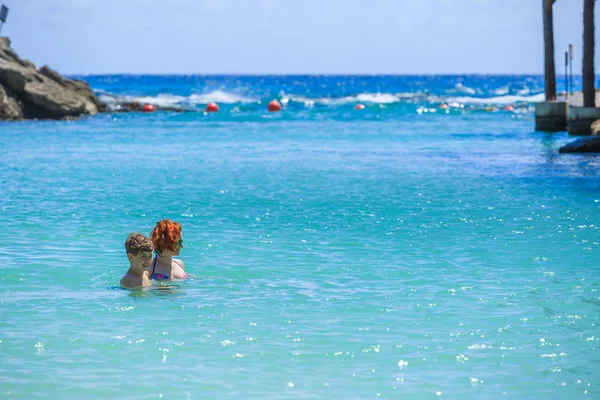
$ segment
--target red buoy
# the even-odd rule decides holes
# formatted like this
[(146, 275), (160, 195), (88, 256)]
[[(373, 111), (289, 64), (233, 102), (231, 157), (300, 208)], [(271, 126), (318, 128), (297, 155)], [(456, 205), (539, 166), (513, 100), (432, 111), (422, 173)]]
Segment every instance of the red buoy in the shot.
[(365, 105), (361, 104), (357, 104), (354, 108), (356, 110), (361, 110), (365, 108)]
[(281, 111), (281, 105), (277, 100), (273, 100), (268, 103), (268, 111), (271, 112), (276, 112)]
[(145, 104), (142, 109), (143, 112), (152, 112), (156, 110), (156, 107), (154, 105), (150, 104)]
[(449, 109), (449, 106), (447, 104), (443, 103), (439, 105), (439, 108), (442, 109)]
[(515, 108), (511, 105), (509, 105), (504, 108), (506, 112), (507, 111), (511, 111), (511, 112), (515, 110)]
[(213, 102), (208, 104), (207, 105), (205, 111), (208, 112), (218, 112), (219, 110), (219, 108), (217, 104)]

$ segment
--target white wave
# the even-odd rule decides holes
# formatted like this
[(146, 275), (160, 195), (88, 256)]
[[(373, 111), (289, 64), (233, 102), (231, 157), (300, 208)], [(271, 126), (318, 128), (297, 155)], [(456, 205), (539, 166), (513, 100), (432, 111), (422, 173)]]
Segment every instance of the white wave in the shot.
[(109, 104), (113, 104), (118, 103), (120, 102), (120, 98), (114, 95), (108, 94), (99, 94), (98, 97), (99, 100), (104, 103)]
[(356, 100), (362, 102), (374, 103), (381, 104), (386, 104), (398, 102), (401, 99), (397, 96), (392, 94), (380, 93), (374, 94), (360, 94), (356, 96)]
[(446, 99), (446, 101), (467, 104), (477, 104), (504, 105), (518, 103), (530, 103), (539, 102), (544, 100), (544, 93), (539, 94), (530, 96), (524, 96), (512, 95), (493, 97), (489, 98), (467, 97), (455, 97)]
[[(301, 96), (289, 96), (290, 99), (296, 102), (302, 102), (306, 104), (339, 105), (355, 103), (390, 104), (395, 103), (409, 101), (414, 99), (430, 103), (455, 103), (457, 108), (462, 104), (504, 105), (518, 103), (532, 103), (544, 100), (544, 94), (539, 94), (530, 96), (508, 95), (502, 95), (491, 97), (458, 96), (456, 97), (440, 95), (430, 95), (420, 92), (415, 92), (411, 93), (366, 93), (338, 98), (318, 98), (314, 99)], [(476, 93), (469, 88), (462, 88), (463, 92)], [(499, 93), (505, 92), (500, 88)]]
[(193, 104), (204, 104), (212, 102), (227, 104), (242, 103), (250, 103), (255, 102), (259, 99), (253, 99), (245, 97), (232, 93), (217, 90), (212, 92), (204, 94), (194, 94), (189, 97), (189, 102)]
[[(456, 96), (436, 96), (421, 92), (403, 93), (364, 93), (351, 96), (333, 98), (329, 97), (313, 98), (302, 96), (280, 94), (282, 105), (291, 101), (301, 103), (308, 107), (312, 107), (316, 104), (334, 106), (356, 103), (366, 103), (382, 105), (403, 102), (410, 102), (414, 100), (426, 103), (445, 103), (450, 104), (454, 103), (458, 106), (465, 104), (494, 105), (505, 105), (519, 103), (532, 103), (544, 100), (544, 93), (529, 96), (517, 95), (504, 95), (492, 97)], [(226, 104), (255, 103), (260, 101), (260, 98), (251, 98), (228, 92), (218, 90), (209, 93), (184, 96), (169, 94), (160, 94), (156, 96), (135, 96), (127, 95), (121, 96), (99, 91), (97, 92), (101, 101), (108, 104), (117, 104), (125, 102), (138, 102), (143, 104), (147, 103), (162, 107), (185, 106), (202, 106), (211, 102)], [(496, 91), (501, 93), (504, 88), (500, 88)]]
[(339, 105), (360, 102), (378, 104), (387, 104), (399, 102), (403, 98), (408, 98), (419, 95), (408, 93), (401, 94), (379, 93), (364, 93), (353, 96), (349, 96), (338, 98), (309, 98), (302, 96), (289, 96), (290, 99), (296, 102), (301, 102), (308, 106), (311, 106), (315, 104), (330, 105)]
[(455, 89), (459, 92), (460, 92), (468, 94), (476, 94), (477, 92), (476, 90), (466, 86), (461, 83), (457, 83), (455, 86)]
[(163, 107), (167, 107), (187, 105), (201, 105), (213, 102), (226, 104), (245, 103), (249, 103), (257, 100), (247, 98), (234, 94), (221, 91), (215, 91), (204, 94), (193, 94), (189, 96), (183, 96), (168, 94), (160, 94), (156, 96), (134, 96), (128, 95), (120, 96), (104, 92), (99, 94), (99, 99), (103, 102), (109, 104), (116, 104), (124, 102), (132, 102), (145, 103)]
[(509, 88), (507, 87), (501, 87), (503, 88), (499, 88), (494, 91), (494, 94), (498, 95), (496, 96), (500, 96), (507, 95), (509, 92)]
[(315, 101), (315, 99), (310, 98), (302, 96), (285, 95), (281, 100), (282, 105), (283, 104), (288, 104), (290, 100), (294, 102), (303, 103), (306, 107), (310, 108), (314, 107)]
[(152, 104), (158, 106), (166, 107), (179, 105), (185, 102), (186, 98), (182, 96), (167, 95), (151, 96), (128, 96), (130, 95), (121, 96), (108, 93), (103, 93), (98, 96), (99, 100), (107, 104), (112, 105), (127, 102), (134, 102)]
[(186, 97), (182, 96), (170, 95), (166, 94), (162, 94), (157, 96), (149, 96), (135, 97), (127, 96), (124, 98), (128, 101), (133, 101), (137, 102), (142, 103), (152, 104), (157, 106), (168, 107), (180, 105), (186, 102)]
[(407, 93), (397, 93), (396, 96), (400, 99), (417, 99), (421, 98), (421, 99), (429, 97), (428, 93), (422, 92), (411, 92)]

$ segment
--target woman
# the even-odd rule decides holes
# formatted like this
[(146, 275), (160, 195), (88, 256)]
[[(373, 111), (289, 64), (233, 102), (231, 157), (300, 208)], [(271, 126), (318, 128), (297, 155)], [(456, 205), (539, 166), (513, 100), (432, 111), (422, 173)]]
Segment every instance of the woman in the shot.
[(187, 275), (184, 270), (184, 262), (173, 257), (179, 255), (181, 247), (183, 249), (182, 224), (166, 219), (158, 222), (150, 234), (150, 238), (154, 246), (156, 255), (150, 268), (150, 278), (154, 280), (169, 280), (186, 279)]

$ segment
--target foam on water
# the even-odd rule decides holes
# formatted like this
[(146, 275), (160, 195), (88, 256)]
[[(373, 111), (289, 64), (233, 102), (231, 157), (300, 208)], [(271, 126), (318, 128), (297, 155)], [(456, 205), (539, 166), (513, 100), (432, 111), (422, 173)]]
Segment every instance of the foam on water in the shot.
[(500, 105), (504, 105), (522, 103), (532, 103), (539, 102), (544, 100), (544, 94), (540, 93), (532, 96), (526, 96), (508, 95), (488, 98), (470, 97), (451, 97), (446, 101), (467, 104), (481, 104)]
[(190, 103), (195, 104), (204, 104), (212, 102), (222, 103), (226, 104), (245, 103), (249, 103), (256, 102), (257, 99), (250, 98), (238, 95), (233, 93), (229, 93), (224, 91), (217, 90), (206, 94), (194, 94), (189, 97)]
[[(276, 98), (280, 99), (284, 105), (291, 101), (310, 107), (316, 104), (333, 107), (359, 103), (377, 104), (414, 103), (422, 103), (426, 104), (441, 103), (477, 104), (496, 105), (503, 105), (523, 103), (534, 103), (544, 100), (544, 93), (531, 96), (508, 95), (492, 97), (482, 97), (460, 96), (462, 97), (429, 95), (425, 93), (365, 93), (338, 98), (327, 97), (315, 98), (280, 93)], [(156, 96), (119, 96), (107, 93), (99, 93), (100, 100), (110, 105), (132, 101), (166, 107), (179, 106), (202, 106), (211, 102), (236, 105), (255, 103), (256, 104), (266, 103), (274, 97), (256, 98), (245, 97), (222, 91), (216, 91), (205, 94), (193, 94), (189, 96), (182, 96), (170, 94), (160, 94)]]
[(474, 95), (478, 93), (478, 92), (481, 93), (482, 92), (478, 90), (480, 89), (474, 89), (466, 86), (462, 83), (457, 83), (455, 86), (455, 90), (459, 92), (465, 93), (470, 95)]
[(165, 93), (154, 96), (120, 96), (104, 92), (99, 93), (99, 99), (104, 102), (109, 104), (113, 104), (132, 101), (151, 104), (159, 106), (168, 107), (186, 105), (204, 105), (211, 102), (226, 104), (249, 103), (256, 102), (257, 100), (222, 91), (215, 91), (204, 94), (194, 94), (187, 96), (183, 96)]

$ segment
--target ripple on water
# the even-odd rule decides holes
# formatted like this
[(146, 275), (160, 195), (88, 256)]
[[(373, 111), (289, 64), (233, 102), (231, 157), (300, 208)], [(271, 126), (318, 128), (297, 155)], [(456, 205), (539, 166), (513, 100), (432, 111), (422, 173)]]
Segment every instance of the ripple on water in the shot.
[[(165, 114), (86, 119), (77, 123), (35, 122), (2, 126), (0, 175), (4, 191), (0, 204), (6, 229), (1, 230), (0, 268), (2, 320), (0, 347), (4, 367), (2, 394), (25, 398), (55, 394), (72, 398), (174, 397), (280, 397), (331, 398), (404, 397), (537, 398), (598, 397), (596, 366), (593, 362), (597, 345), (597, 251), (598, 171), (595, 158), (557, 157), (556, 149), (569, 139), (563, 135), (542, 138), (531, 132), (531, 121), (504, 119), (499, 115), (417, 120), (406, 117), (348, 121), (323, 114), (323, 120), (228, 120), (211, 120)], [(181, 221), (186, 245), (181, 256), (194, 279), (154, 290), (133, 292), (117, 288), (128, 264), (122, 243), (131, 231), (150, 232), (156, 221), (167, 217)], [(147, 383), (122, 386), (122, 378), (134, 370)]]

